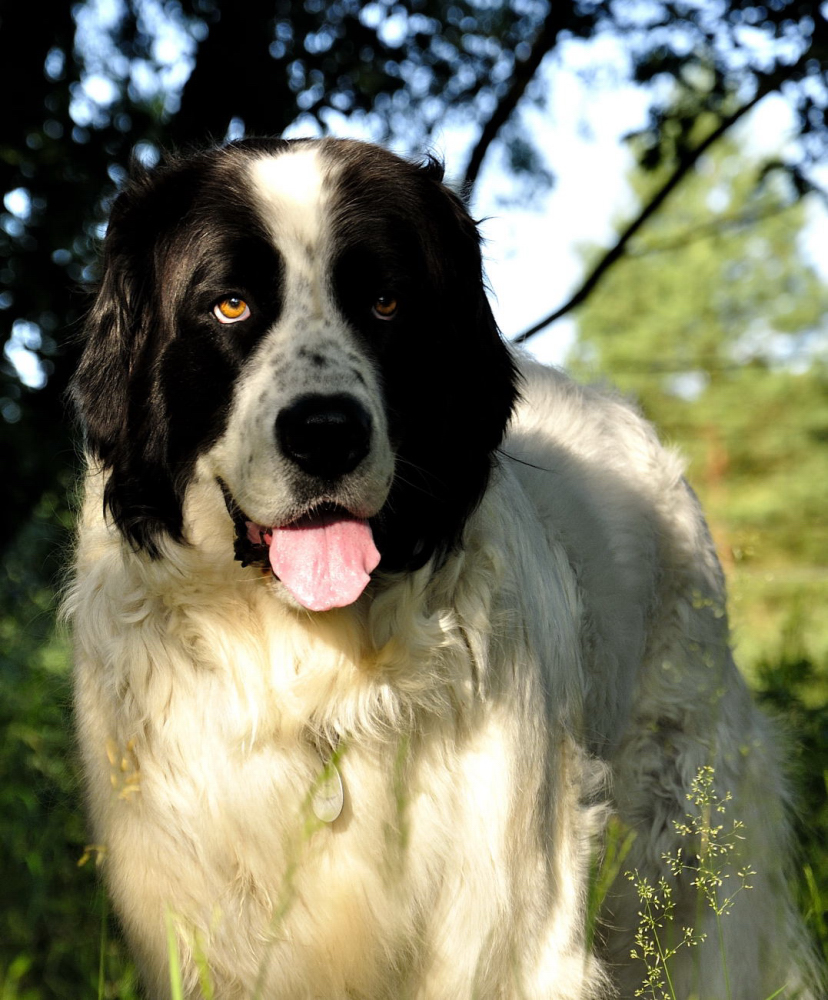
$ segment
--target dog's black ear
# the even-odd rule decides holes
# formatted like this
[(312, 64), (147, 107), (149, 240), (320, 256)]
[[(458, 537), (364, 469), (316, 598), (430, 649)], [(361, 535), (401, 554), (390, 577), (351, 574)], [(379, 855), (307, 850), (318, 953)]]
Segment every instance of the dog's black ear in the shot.
[(72, 399), (83, 421), (89, 450), (108, 465), (127, 434), (129, 377), (147, 332), (141, 329), (144, 309), (140, 307), (137, 278), (119, 232), (129, 214), (128, 196), (125, 192), (117, 198), (112, 209), (104, 250), (103, 274), (94, 303), (86, 319), (84, 349), (71, 386)]
[(155, 296), (156, 264), (148, 220), (157, 185), (150, 175), (139, 169), (126, 189), (114, 202), (104, 246), (102, 279), (85, 325), (85, 346), (69, 391), (84, 426), (87, 449), (110, 473), (105, 492), (105, 506), (118, 527), (134, 546), (157, 554), (157, 540), (164, 532), (180, 540), (182, 529), (181, 499), (165, 459), (166, 443), (163, 420), (152, 410), (159, 405), (150, 356), (153, 344), (162, 334), (163, 321)]
[(424, 170), (440, 188), (445, 211), (452, 223), (446, 229), (451, 235), (438, 271), (444, 282), (443, 295), (447, 317), (454, 329), (452, 341), (456, 346), (458, 370), (465, 366), (466, 376), (464, 390), (453, 395), (455, 416), (462, 425), (475, 428), (477, 441), (488, 451), (494, 450), (501, 442), (518, 396), (519, 377), (513, 353), (505, 342), (496, 323), (487, 294), (481, 251), (482, 241), (478, 227), (458, 194), (442, 183), (442, 167), (438, 176), (433, 165), (427, 165)]

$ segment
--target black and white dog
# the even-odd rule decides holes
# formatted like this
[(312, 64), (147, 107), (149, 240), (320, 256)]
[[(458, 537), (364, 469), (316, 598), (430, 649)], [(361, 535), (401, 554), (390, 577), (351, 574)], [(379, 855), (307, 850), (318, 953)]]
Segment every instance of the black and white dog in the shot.
[(679, 948), (669, 967), (676, 996), (741, 1000), (809, 994), (806, 946), (786, 889), (784, 791), (770, 729), (751, 703), (729, 655), (722, 572), (680, 463), (627, 404), (518, 357), (501, 342), (484, 292), (477, 230), (434, 162), (419, 166), (357, 141), (250, 141), (169, 161), (133, 179), (115, 203), (105, 246), (104, 272), (73, 392), (86, 429), (89, 467), (69, 609), (77, 648), (77, 716), (95, 839), (105, 846), (108, 887), (152, 997), (170, 997), (168, 925), (175, 929), (186, 997), (301, 1000), (632, 997), (647, 970), (629, 954), (638, 921), (635, 888), (620, 877), (596, 922), (587, 898), (604, 819), (611, 809), (636, 833), (625, 866), (653, 884), (665, 871), (664, 853), (700, 854), (698, 844), (674, 827), (696, 808), (686, 797), (699, 770), (711, 766), (717, 795), (743, 824), (738, 850), (721, 858), (724, 899), (746, 863), (756, 872), (719, 923), (686, 871), (669, 877), (677, 922), (707, 940)]

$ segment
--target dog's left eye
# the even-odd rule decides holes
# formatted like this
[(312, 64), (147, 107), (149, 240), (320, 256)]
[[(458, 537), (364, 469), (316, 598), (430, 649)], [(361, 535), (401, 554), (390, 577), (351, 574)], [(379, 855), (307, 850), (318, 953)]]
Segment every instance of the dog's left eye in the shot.
[(372, 312), (375, 317), (382, 320), (388, 320), (393, 319), (398, 310), (398, 300), (391, 295), (380, 295), (375, 301), (372, 308)]
[(229, 324), (239, 322), (248, 318), (251, 314), (250, 308), (246, 301), (238, 297), (231, 296), (221, 300), (213, 308), (213, 313), (220, 323)]

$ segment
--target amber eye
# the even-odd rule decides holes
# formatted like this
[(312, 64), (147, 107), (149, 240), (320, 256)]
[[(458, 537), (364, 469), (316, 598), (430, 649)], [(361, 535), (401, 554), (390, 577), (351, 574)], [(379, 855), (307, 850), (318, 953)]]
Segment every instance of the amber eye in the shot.
[(232, 296), (221, 300), (213, 308), (213, 313), (219, 322), (227, 324), (243, 321), (251, 315), (251, 311), (246, 301), (238, 297)]
[(381, 295), (376, 300), (372, 308), (373, 315), (377, 318), (383, 320), (389, 320), (395, 317), (398, 310), (398, 302), (392, 295)]

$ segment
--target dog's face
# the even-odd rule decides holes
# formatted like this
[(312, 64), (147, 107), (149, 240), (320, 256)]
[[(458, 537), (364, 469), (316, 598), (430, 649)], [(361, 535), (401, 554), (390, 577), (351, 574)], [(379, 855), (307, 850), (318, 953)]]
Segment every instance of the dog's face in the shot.
[(441, 171), (433, 164), (417, 167), (373, 146), (337, 140), (288, 142), (251, 141), (173, 161), (133, 180), (114, 206), (105, 246), (104, 277), (88, 323), (88, 342), (73, 386), (91, 450), (110, 471), (105, 500), (116, 525), (133, 546), (157, 557), (162, 535), (184, 542), (183, 499), (197, 467), (217, 479), (237, 529), (237, 557), (269, 565), (298, 602), (316, 611), (355, 600), (380, 558), (383, 571), (411, 569), (459, 544), (465, 520), (481, 496), (515, 398), (515, 369), (496, 329), (483, 288), (477, 231), (457, 198), (441, 184)]

